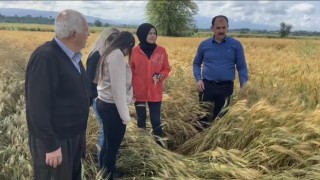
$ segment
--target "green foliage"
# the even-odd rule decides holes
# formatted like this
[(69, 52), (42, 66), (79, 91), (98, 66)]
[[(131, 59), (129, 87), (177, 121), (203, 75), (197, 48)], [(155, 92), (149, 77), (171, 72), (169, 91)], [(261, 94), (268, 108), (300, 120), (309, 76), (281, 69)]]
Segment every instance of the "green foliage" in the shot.
[(250, 30), (249, 28), (243, 28), (241, 29), (240, 30), (240, 34), (247, 34), (251, 31)]
[(53, 24), (55, 20), (55, 19), (50, 16), (50, 18), (40, 16), (34, 17), (33, 17), (30, 15), (25, 16), (21, 16), (21, 17), (16, 15), (14, 16), (5, 16), (1, 14), (0, 15), (0, 22), (3, 23), (26, 23), (43, 24)]
[(287, 37), (290, 33), (293, 27), (291, 24), (288, 24), (284, 22), (281, 22), (280, 25), (280, 31), (279, 31), (280, 33), (280, 37)]
[(102, 26), (102, 22), (101, 21), (97, 19), (97, 20), (94, 21), (94, 25), (98, 27), (101, 27)]
[(173, 36), (181, 36), (192, 33), (194, 31), (195, 27), (193, 16), (196, 15), (199, 9), (196, 3), (190, 0), (182, 0), (178, 1), (166, 0), (158, 1), (160, 0), (149, 0), (146, 7), (146, 14), (148, 21), (156, 27), (160, 35)]
[(108, 23), (104, 23), (103, 27), (104, 26), (105, 27), (109, 27), (111, 25)]

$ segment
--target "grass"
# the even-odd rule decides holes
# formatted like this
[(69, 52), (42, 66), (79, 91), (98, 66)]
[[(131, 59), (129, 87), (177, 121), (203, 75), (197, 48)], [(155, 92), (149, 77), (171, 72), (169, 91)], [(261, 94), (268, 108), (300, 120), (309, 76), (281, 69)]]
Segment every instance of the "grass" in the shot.
[[(0, 30), (11, 31), (28, 31), (47, 32), (54, 32), (54, 30), (53, 25), (49, 24), (50, 25), (44, 24), (32, 24), (14, 23), (0, 23)], [(93, 33), (99, 33), (106, 27), (100, 27), (92, 26), (94, 27), (90, 27), (90, 32)], [(126, 30), (130, 32), (135, 33), (135, 29), (127, 28), (118, 28), (122, 30)]]
[[(168, 53), (172, 71), (165, 85), (165, 92), (161, 115), (163, 120), (165, 136), (162, 141), (167, 145), (168, 149), (162, 148), (155, 143), (151, 133), (151, 128), (149, 123), (146, 131), (136, 128), (134, 108), (129, 107), (133, 118), (129, 125), (118, 158), (117, 167), (124, 175), (123, 179), (266, 179), (320, 179), (320, 121), (319, 90), (320, 84), (319, 63), (320, 41), (316, 39), (275, 39), (253, 38), (238, 38), (243, 44), (250, 74), (250, 83), (248, 89), (249, 97), (245, 100), (238, 100), (237, 93), (240, 87), (237, 79), (232, 103), (226, 116), (211, 124), (209, 128), (201, 132), (197, 131), (197, 120), (206, 114), (199, 106), (192, 70), (192, 63), (198, 44), (206, 37), (182, 38), (159, 37), (158, 43), (165, 47)], [(31, 52), (39, 45), (53, 37), (53, 32), (2, 31), (3, 36), (0, 37), (0, 139), (0, 179), (32, 179), (33, 175), (28, 145), (23, 92), (24, 84), (24, 69)], [(96, 161), (98, 125), (91, 111), (87, 133), (87, 156), (83, 164), (84, 174), (84, 179), (101, 179), (101, 173), (97, 167)], [(84, 55), (84, 62), (98, 33), (92, 33), (89, 38), (87, 47), (82, 51)]]

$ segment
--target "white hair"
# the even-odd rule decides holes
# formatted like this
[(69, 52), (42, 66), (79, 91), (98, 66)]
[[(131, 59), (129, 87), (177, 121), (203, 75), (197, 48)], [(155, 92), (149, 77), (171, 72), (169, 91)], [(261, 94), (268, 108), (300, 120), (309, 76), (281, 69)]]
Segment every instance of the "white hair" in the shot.
[(77, 11), (71, 9), (67, 9), (65, 10), (64, 10), (58, 14), (55, 20), (54, 26), (54, 30), (56, 35), (59, 39), (67, 38), (71, 36), (74, 32), (79, 33), (85, 32), (84, 31), (84, 23), (86, 23), (86, 19), (85, 19), (84, 15)]
[(90, 52), (93, 53), (98, 50), (101, 55), (105, 50), (106, 49), (108, 44), (115, 39), (120, 32), (118, 29), (114, 28), (105, 28), (100, 34), (96, 40)]

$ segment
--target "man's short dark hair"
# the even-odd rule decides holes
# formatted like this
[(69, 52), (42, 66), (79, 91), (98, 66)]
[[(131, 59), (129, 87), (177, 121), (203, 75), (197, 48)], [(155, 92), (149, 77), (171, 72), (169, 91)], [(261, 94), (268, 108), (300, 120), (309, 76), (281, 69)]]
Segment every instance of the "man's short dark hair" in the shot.
[(222, 15), (219, 15), (215, 16), (212, 20), (212, 26), (214, 26), (214, 24), (217, 18), (224, 18), (227, 22), (228, 25), (228, 18), (226, 16)]

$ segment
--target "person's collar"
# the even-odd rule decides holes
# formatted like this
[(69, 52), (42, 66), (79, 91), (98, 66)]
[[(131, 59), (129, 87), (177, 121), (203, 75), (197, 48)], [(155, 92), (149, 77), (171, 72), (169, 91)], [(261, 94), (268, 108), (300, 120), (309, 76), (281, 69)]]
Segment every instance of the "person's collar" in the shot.
[(67, 46), (57, 37), (55, 35), (54, 39), (57, 43), (60, 48), (66, 53), (68, 57), (72, 59), (74, 58), (78, 60), (79, 58), (80, 60), (82, 56), (81, 52), (74, 52)]
[[(222, 43), (227, 42), (229, 38), (228, 37), (227, 35), (221, 42)], [(212, 38), (212, 42), (219, 43), (215, 40), (215, 36), (213, 34)]]

